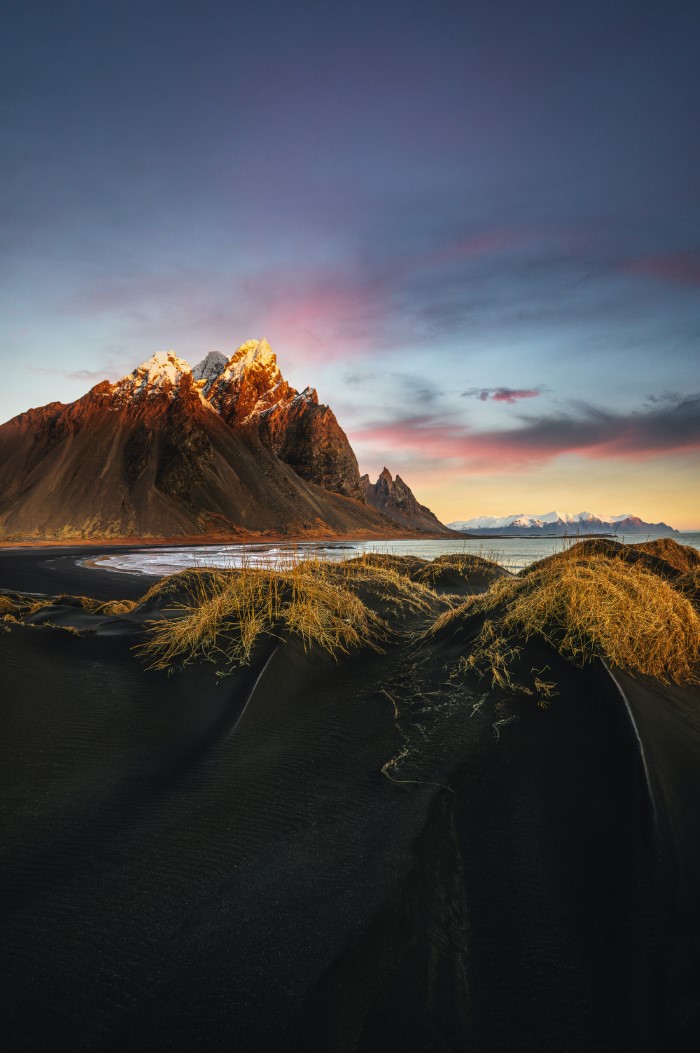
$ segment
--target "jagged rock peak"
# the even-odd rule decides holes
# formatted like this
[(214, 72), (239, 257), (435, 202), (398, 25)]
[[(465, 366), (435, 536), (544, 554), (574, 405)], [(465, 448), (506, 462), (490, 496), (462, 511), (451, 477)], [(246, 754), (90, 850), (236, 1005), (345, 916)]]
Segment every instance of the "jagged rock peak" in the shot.
[(228, 364), (228, 357), (219, 351), (210, 351), (201, 362), (198, 363), (192, 370), (192, 374), (195, 380), (205, 381), (205, 387), (210, 384), (221, 374)]
[(403, 527), (422, 532), (443, 533), (447, 530), (430, 509), (418, 502), (410, 488), (398, 474), (394, 479), (386, 466), (385, 466), (374, 484), (370, 482), (369, 476), (365, 474), (360, 478), (366, 502), (381, 511)]
[(309, 386), (307, 386), (303, 391), (294, 395), (294, 401), (301, 401), (315, 405), (318, 405), (318, 397), (316, 389)]
[(252, 368), (261, 369), (279, 374), (276, 357), (265, 338), (258, 341), (250, 340), (242, 344), (230, 358), (226, 367), (232, 377), (239, 376)]
[(177, 386), (182, 376), (192, 372), (189, 364), (184, 360), (179, 358), (173, 350), (154, 353), (152, 357), (139, 365), (129, 374), (117, 381), (111, 388), (115, 393), (132, 396), (139, 396), (172, 392)]
[(239, 423), (251, 415), (259, 414), (295, 392), (285, 381), (277, 365), (276, 357), (266, 340), (248, 340), (241, 345), (226, 363), (225, 367), (207, 388), (206, 397), (230, 424), (235, 420)]

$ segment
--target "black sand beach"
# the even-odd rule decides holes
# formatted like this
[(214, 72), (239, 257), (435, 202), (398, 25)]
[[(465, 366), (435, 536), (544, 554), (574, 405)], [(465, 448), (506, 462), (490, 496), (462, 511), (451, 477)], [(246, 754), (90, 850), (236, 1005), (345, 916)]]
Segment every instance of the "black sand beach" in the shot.
[(105, 548), (72, 545), (55, 547), (0, 547), (0, 589), (39, 595), (89, 595), (97, 599), (138, 599), (146, 590), (143, 576), (138, 574), (115, 573), (81, 565), (84, 560), (93, 560), (104, 551), (112, 553), (131, 551), (133, 546), (117, 546)]
[[(600, 659), (579, 670), (543, 642), (530, 641), (524, 662), (549, 669), (560, 693), (545, 710), (529, 698), (505, 699), (476, 679), (449, 675), (466, 644), (457, 632), (417, 640), (437, 609), (405, 618), (382, 654), (365, 648), (334, 659), (291, 638), (263, 640), (248, 666), (220, 677), (211, 663), (194, 664), (171, 674), (149, 670), (133, 651), (153, 610), (113, 617), (62, 612), (83, 634), (19, 623), (0, 635), (1, 720), (0, 807), (3, 834), (1, 971), (5, 1047), (12, 1050), (151, 1050), (156, 1049), (494, 1051), (688, 1051), (700, 1043), (699, 955), (700, 700), (698, 690), (608, 671)], [(142, 578), (75, 567), (75, 551), (0, 551), (0, 586), (7, 590), (133, 599), (145, 592)]]

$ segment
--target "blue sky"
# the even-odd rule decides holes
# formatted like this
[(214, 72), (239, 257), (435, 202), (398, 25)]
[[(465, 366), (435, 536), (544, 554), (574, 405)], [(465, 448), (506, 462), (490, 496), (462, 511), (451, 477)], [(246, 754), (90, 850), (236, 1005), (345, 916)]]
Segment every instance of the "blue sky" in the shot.
[(290, 382), (315, 386), (351, 436), (363, 470), (397, 469), (443, 519), (545, 509), (632, 512), (685, 527), (700, 526), (697, 486), (700, 437), (700, 62), (700, 7), (691, 3), (589, 2), (336, 3), (105, 2), (6, 2), (0, 3), (2, 301), (0, 418), (54, 399), (71, 401), (104, 376), (119, 377), (157, 350), (172, 348), (194, 363), (212, 348), (230, 352), (249, 337), (267, 336)]

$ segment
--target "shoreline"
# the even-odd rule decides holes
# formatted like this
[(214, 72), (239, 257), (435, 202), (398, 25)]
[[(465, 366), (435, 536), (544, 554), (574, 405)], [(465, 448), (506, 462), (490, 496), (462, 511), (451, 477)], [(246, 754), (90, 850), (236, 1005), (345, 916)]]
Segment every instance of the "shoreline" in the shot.
[[(472, 541), (515, 540), (519, 541), (612, 539), (616, 541), (620, 537), (637, 537), (641, 540), (648, 539), (648, 532), (621, 535), (610, 533), (544, 534), (510, 534), (501, 533), (477, 534), (455, 531), (437, 532), (401, 531), (390, 534), (369, 534), (365, 531), (341, 534), (312, 533), (291, 537), (287, 534), (266, 532), (232, 536), (214, 535), (180, 535), (157, 537), (72, 538), (62, 539), (0, 539), (0, 552), (11, 550), (33, 550), (85, 548), (94, 549), (110, 548), (129, 549), (133, 548), (190, 547), (225, 545), (243, 546), (247, 545), (286, 544), (291, 546), (299, 544), (396, 541), (409, 540), (461, 540)], [(677, 531), (668, 537), (678, 539), (687, 534), (700, 532), (695, 530)]]
[(22, 539), (0, 539), (0, 552), (8, 549), (87, 548), (117, 547), (122, 548), (145, 547), (191, 547), (205, 545), (236, 545), (278, 543), (298, 544), (303, 543), (358, 541), (429, 540), (456, 539), (462, 537), (469, 539), (474, 537), (454, 531), (439, 532), (401, 531), (394, 533), (371, 534), (365, 531), (330, 535), (326, 532), (312, 532), (299, 536), (291, 537), (287, 534), (268, 532), (253, 532), (240, 535), (175, 535), (159, 537), (148, 536), (144, 538), (131, 536), (110, 538)]
[[(522, 541), (527, 545), (534, 541), (556, 541), (558, 538), (478, 538), (465, 536), (415, 534), (407, 536), (357, 537), (347, 536), (325, 536), (292, 540), (284, 536), (261, 536), (232, 540), (213, 539), (209, 536), (196, 539), (130, 539), (121, 543), (104, 540), (59, 544), (46, 542), (14, 544), (0, 543), (0, 592), (9, 593), (15, 592), (43, 596), (66, 594), (89, 594), (97, 599), (112, 600), (140, 599), (147, 587), (164, 574), (150, 574), (100, 566), (96, 561), (102, 556), (171, 548), (189, 549), (209, 545), (255, 546), (327, 544), (340, 546), (348, 544), (406, 541), (462, 541), (472, 544), (478, 541)], [(641, 536), (637, 540), (642, 543), (646, 537)], [(679, 540), (683, 542), (685, 536), (681, 533)]]

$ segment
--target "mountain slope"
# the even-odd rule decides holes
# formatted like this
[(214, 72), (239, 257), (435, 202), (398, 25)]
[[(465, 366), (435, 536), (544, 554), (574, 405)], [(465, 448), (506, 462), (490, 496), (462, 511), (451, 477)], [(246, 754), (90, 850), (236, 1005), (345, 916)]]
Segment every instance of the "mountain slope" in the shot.
[(367, 503), (383, 513), (405, 529), (433, 534), (438, 533), (446, 534), (448, 530), (426, 506), (419, 504), (411, 490), (398, 474), (394, 480), (385, 466), (373, 485), (366, 474), (362, 477), (365, 499)]
[[(295, 409), (296, 394), (279, 376), (274, 382), (282, 396), (275, 441), (269, 434), (276, 405), (268, 377), (260, 379), (260, 342), (254, 342), (244, 369), (232, 370), (227, 393), (220, 359), (210, 356), (194, 370), (171, 352), (158, 354), (115, 384), (103, 382), (69, 406), (57, 402), (22, 414), (0, 427), (0, 536), (6, 539), (140, 537), (261, 532), (292, 535), (354, 533), (390, 535), (396, 528), (379, 512), (356, 498), (324, 489), (275, 454), (275, 442), (291, 457), (294, 446), (282, 427), (285, 420), (301, 434), (296, 446), (301, 461), (305, 446), (315, 443), (326, 409), (311, 401), (309, 410)], [(325, 430), (338, 444), (328, 455), (325, 477), (322, 457), (306, 459), (307, 474), (351, 489), (353, 456), (333, 415)]]
[[(217, 375), (206, 385), (205, 396), (230, 426), (256, 433), (262, 442), (282, 460), (289, 464), (300, 477), (327, 490), (364, 501), (357, 461), (346, 436), (329, 407), (319, 404), (315, 389), (307, 388), (300, 393), (285, 381), (277, 365), (276, 357), (265, 340), (244, 343), (221, 368)], [(209, 355), (201, 365), (203, 373), (209, 360), (209, 374), (216, 368)]]
[(651, 531), (670, 535), (677, 532), (665, 523), (646, 523), (638, 517), (629, 514), (609, 515), (581, 512), (573, 515), (554, 511), (540, 515), (520, 514), (501, 517), (484, 516), (454, 522), (449, 525), (452, 529), (473, 534), (485, 533), (492, 534), (558, 534), (623, 533), (647, 533)]

